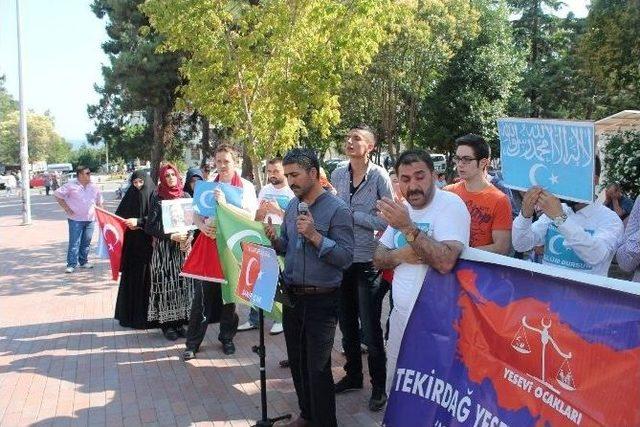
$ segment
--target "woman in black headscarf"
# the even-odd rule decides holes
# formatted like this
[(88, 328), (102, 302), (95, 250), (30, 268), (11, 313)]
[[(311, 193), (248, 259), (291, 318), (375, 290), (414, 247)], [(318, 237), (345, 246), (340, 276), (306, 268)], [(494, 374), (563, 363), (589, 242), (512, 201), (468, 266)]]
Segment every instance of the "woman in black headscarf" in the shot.
[(156, 187), (146, 171), (134, 171), (130, 179), (130, 185), (116, 211), (116, 215), (124, 218), (129, 229), (125, 234), (120, 267), (121, 275), (119, 289), (116, 303), (115, 316), (121, 326), (141, 329), (157, 327), (154, 323), (147, 321), (148, 306), (150, 291), (150, 266), (152, 250), (152, 237), (144, 232), (144, 228), (147, 217), (150, 197)]

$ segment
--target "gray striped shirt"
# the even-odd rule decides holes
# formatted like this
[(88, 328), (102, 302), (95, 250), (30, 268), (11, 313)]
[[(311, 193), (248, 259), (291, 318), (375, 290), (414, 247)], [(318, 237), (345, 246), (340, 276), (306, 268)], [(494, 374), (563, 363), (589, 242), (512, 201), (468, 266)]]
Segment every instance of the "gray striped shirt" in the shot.
[(336, 188), (337, 194), (351, 209), (354, 221), (354, 253), (353, 262), (367, 262), (372, 260), (375, 249), (377, 245), (375, 237), (376, 231), (384, 231), (388, 225), (386, 221), (377, 216), (376, 202), (383, 197), (392, 198), (393, 191), (390, 177), (385, 169), (369, 161), (364, 179), (353, 195), (351, 197), (351, 173), (349, 164), (334, 170), (331, 176), (331, 183)]

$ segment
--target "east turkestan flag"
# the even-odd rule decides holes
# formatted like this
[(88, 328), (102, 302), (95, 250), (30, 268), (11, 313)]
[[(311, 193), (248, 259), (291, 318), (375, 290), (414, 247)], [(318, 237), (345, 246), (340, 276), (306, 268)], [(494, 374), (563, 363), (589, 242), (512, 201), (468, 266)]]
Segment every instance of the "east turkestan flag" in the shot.
[(95, 210), (99, 225), (101, 234), (108, 251), (112, 273), (112, 279), (117, 281), (119, 276), (123, 242), (125, 233), (127, 228), (124, 223), (124, 219), (103, 209), (97, 208)]
[[(218, 248), (219, 256), (227, 283), (222, 285), (222, 296), (225, 303), (245, 302), (235, 296), (241, 269), (242, 255), (241, 242), (249, 242), (267, 246), (272, 245), (264, 232), (262, 223), (251, 220), (227, 205), (220, 203), (217, 210), (217, 236), (216, 240)], [(269, 316), (280, 322), (282, 310), (280, 303), (275, 303)]]

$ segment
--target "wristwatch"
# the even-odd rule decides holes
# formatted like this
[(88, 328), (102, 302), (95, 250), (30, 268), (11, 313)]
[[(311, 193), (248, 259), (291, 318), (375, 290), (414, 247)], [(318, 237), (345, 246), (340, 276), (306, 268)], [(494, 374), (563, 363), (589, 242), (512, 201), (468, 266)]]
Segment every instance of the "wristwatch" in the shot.
[(407, 233), (406, 234), (406, 238), (407, 242), (412, 243), (416, 239), (420, 232), (420, 229), (416, 227), (413, 227), (413, 229)]
[(566, 220), (567, 219), (567, 215), (563, 213), (563, 214), (553, 218), (553, 222), (556, 227), (558, 227), (562, 225)]

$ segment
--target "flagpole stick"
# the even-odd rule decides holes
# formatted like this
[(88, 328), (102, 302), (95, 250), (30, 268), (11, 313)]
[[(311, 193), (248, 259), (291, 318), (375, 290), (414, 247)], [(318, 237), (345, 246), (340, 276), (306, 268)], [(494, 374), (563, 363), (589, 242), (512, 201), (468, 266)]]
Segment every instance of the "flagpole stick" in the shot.
[(266, 369), (264, 333), (264, 312), (262, 308), (258, 308), (259, 320), (259, 346), (254, 346), (252, 350), (259, 355), (260, 365), (260, 383), (262, 419), (256, 422), (256, 423), (253, 427), (271, 427), (280, 420), (291, 419), (292, 415), (291, 414), (287, 414), (273, 418), (268, 418), (267, 406), (266, 383)]

